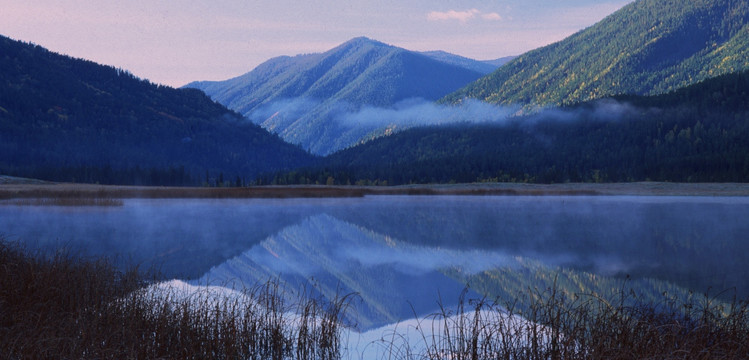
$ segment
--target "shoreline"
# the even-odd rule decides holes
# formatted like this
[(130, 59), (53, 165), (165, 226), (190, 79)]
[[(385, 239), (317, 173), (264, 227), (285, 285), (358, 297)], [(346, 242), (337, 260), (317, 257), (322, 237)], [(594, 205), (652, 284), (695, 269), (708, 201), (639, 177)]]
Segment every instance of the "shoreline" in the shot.
[(213, 188), (207, 187), (167, 187), (133, 186), (37, 182), (29, 183), (0, 183), (0, 200), (52, 198), (77, 199), (114, 199), (147, 198), (159, 199), (180, 198), (316, 198), (355, 197), (383, 195), (454, 195), (477, 196), (487, 195), (514, 196), (628, 196), (749, 196), (749, 183), (672, 183), (660, 182), (604, 183), (530, 184), (508, 183), (437, 184), (423, 185), (379, 186), (335, 186), (313, 185), (267, 186)]

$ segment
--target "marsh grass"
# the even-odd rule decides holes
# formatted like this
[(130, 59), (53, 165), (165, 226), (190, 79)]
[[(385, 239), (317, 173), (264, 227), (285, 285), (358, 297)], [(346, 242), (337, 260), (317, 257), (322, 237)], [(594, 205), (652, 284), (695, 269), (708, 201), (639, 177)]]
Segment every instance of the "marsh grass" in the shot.
[[(747, 301), (724, 302), (708, 295), (678, 299), (664, 294), (661, 303), (640, 303), (633, 291), (622, 291), (614, 302), (590, 293), (566, 297), (554, 287), (542, 291), (532, 289), (510, 302), (489, 302), (485, 299), (466, 301), (463, 294), (457, 307), (449, 309), (442, 306), (440, 311), (420, 321), (421, 344), (408, 343), (394, 335), (379, 345), (385, 347), (389, 359), (608, 359), (749, 359), (749, 309)], [(523, 303), (522, 310), (516, 305)]]
[[(119, 271), (104, 260), (79, 258), (60, 252), (50, 256), (26, 251), (20, 245), (0, 240), (0, 347), (4, 359), (337, 359), (344, 356), (342, 338), (351, 295), (337, 296), (329, 302), (303, 295), (294, 303), (284, 302), (280, 283), (272, 281), (239, 291), (215, 294), (208, 290), (187, 292), (187, 296), (167, 287), (165, 291), (153, 291), (156, 284), (137, 270)], [(660, 302), (641, 302), (633, 291), (621, 291), (616, 297), (605, 299), (593, 293), (570, 295), (553, 286), (547, 289), (530, 289), (511, 300), (466, 299), (466, 291), (461, 296), (456, 307), (441, 306), (440, 311), (418, 321), (416, 328), (421, 335), (418, 343), (396, 331), (385, 335), (374, 345), (384, 349), (382, 358), (393, 359), (717, 359), (749, 359), (749, 303), (739, 300), (725, 301), (723, 296), (702, 295), (679, 298), (665, 294)]]
[(0, 240), (0, 347), (6, 359), (340, 359), (341, 320), (349, 297), (338, 297), (330, 302), (313, 299), (301, 299), (294, 305), (286, 304), (278, 292), (278, 283), (273, 281), (240, 292), (241, 296), (211, 296), (199, 293), (184, 297), (148, 290), (153, 285), (136, 270), (121, 273), (104, 260), (77, 258), (61, 252), (51, 256), (28, 253), (19, 245)]

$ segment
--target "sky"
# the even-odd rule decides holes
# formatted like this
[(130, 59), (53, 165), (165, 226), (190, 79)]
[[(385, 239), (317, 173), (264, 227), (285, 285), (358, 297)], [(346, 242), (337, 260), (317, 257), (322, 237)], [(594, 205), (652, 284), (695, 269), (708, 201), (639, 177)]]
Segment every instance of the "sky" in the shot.
[(324, 52), (354, 37), (364, 36), (389, 44), (417, 51), (441, 50), (480, 60), (486, 60), (519, 54), (560, 40), (597, 22), (633, 0), (324, 0), (309, 1), (289, 0), (130, 0), (0, 0), (0, 35), (40, 45), (53, 51), (125, 69), (152, 82), (177, 87), (198, 80), (223, 80), (244, 74), (263, 62), (275, 56)]

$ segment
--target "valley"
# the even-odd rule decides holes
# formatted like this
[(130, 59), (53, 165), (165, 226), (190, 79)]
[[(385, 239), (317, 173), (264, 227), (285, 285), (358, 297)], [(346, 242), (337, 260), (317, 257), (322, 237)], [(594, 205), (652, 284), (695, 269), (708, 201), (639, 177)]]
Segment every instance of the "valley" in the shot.
[[(42, 6), (19, 18), (48, 20), (61, 31), (80, 25), (91, 27), (70, 38), (91, 46), (111, 28), (119, 29), (104, 48), (120, 50), (103, 59), (140, 57), (140, 64), (159, 64), (164, 74), (188, 66), (230, 75), (188, 79), (176, 87), (144, 79), (126, 69), (89, 60), (95, 52), (58, 52), (25, 40), (0, 34), (0, 347), (9, 358), (445, 359), (509, 358), (516, 359), (706, 358), (744, 359), (749, 353), (749, 257), (749, 4), (742, 0), (648, 0), (555, 2), (536, 0), (498, 4), (467, 0), (465, 9), (434, 3), (378, 3), (314, 4), (293, 2), (147, 3), (118, 8), (107, 16), (84, 18), (84, 0), (55, 8)], [(510, 44), (532, 43), (558, 35), (535, 49), (512, 52)], [(145, 45), (166, 28), (169, 42)], [(166, 59), (159, 54), (173, 47), (190, 50)], [(449, 49), (473, 49), (474, 59)], [(245, 57), (222, 58), (228, 48)], [(506, 49), (488, 49), (500, 39)], [(601, 19), (581, 27), (579, 19)], [(332, 15), (337, 21), (313, 22)], [(255, 54), (275, 54), (258, 61)]]

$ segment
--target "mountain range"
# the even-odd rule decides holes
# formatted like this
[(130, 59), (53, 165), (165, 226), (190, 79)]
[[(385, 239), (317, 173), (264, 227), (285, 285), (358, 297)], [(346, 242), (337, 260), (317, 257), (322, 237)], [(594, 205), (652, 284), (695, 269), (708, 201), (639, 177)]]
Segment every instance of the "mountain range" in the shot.
[(489, 64), (438, 51), (419, 53), (358, 37), (324, 53), (273, 58), (243, 76), (221, 82), (195, 82), (180, 90), (156, 85), (123, 70), (53, 53), (38, 46), (0, 37), (0, 173), (51, 180), (146, 184), (242, 184), (255, 179), (261, 183), (383, 183), (499, 181), (557, 182), (564, 181), (749, 181), (747, 83), (749, 64), (749, 3), (730, 0), (637, 0), (592, 26), (554, 44), (518, 56), (490, 73)]
[(379, 123), (375, 124), (351, 119), (364, 108), (390, 108), (404, 102), (413, 105), (413, 99), (432, 102), (462, 87), (496, 68), (497, 66), (442, 52), (417, 53), (366, 38), (360, 36), (324, 53), (279, 57), (267, 61), (248, 73), (226, 81), (190, 83), (185, 87), (203, 90), (213, 99), (242, 114), (291, 143), (298, 144), (316, 154), (325, 155), (393, 130), (393, 125), (399, 125), (397, 129), (408, 128), (408, 124)]
[(622, 8), (596, 24), (561, 41), (526, 53), (491, 74), (472, 83), (441, 101), (456, 104), (467, 97), (503, 105), (516, 104), (528, 108), (569, 104), (620, 94), (651, 95), (668, 92), (715, 76), (749, 69), (749, 2), (734, 0), (638, 0)]

